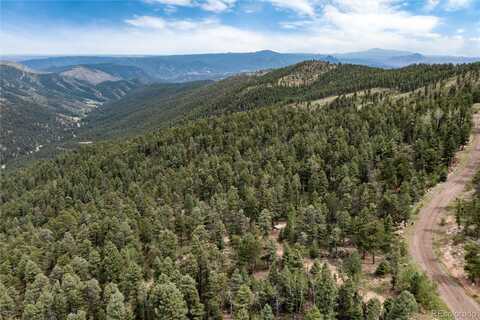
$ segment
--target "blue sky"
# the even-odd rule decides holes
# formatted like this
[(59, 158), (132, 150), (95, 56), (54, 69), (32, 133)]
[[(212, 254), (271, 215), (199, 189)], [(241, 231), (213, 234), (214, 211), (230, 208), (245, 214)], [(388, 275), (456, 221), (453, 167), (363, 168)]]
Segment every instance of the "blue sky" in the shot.
[(243, 52), (269, 49), (284, 52), (330, 53), (362, 50), (375, 47), (413, 51), (431, 54), (449, 54), (473, 56), (480, 56), (480, 0), (114, 0), (48, 0), (0, 0), (0, 53), (5, 54), (166, 54), (220, 52)]

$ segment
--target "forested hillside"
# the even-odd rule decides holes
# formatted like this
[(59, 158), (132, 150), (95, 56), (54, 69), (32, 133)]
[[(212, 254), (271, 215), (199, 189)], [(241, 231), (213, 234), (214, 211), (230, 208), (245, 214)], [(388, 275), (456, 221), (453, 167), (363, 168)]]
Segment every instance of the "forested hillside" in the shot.
[(319, 99), (369, 89), (381, 88), (402, 92), (407, 92), (424, 86), (430, 83), (451, 77), (465, 72), (473, 66), (436, 65), (438, 66), (422, 65), (394, 70), (388, 70), (352, 65), (340, 65), (317, 61), (310, 61), (269, 72), (261, 72), (249, 75), (243, 74), (200, 87), (201, 82), (179, 85), (170, 85), (179, 94), (165, 96), (164, 85), (147, 87), (142, 94), (136, 93), (121, 100), (94, 111), (87, 118), (84, 126), (77, 134), (85, 140), (136, 134), (185, 121), (234, 112), (252, 110), (261, 107), (310, 101), (314, 103)]
[[(445, 178), (455, 151), (468, 140), (471, 127), (471, 106), (479, 91), (480, 65), (450, 66), (416, 66), (394, 72), (350, 66), (306, 64), (260, 76), (255, 87), (236, 96), (225, 95), (216, 105), (198, 105), (191, 118), (208, 117), (189, 121), (120, 143), (100, 143), (67, 153), (3, 177), (0, 182), (0, 302), (2, 318), (11, 319), (248, 319), (271, 319), (290, 316), (308, 319), (409, 319), (415, 312), (439, 308), (434, 287), (425, 276), (408, 264), (403, 243), (397, 231), (409, 219), (413, 205), (429, 187)], [(376, 268), (375, 281), (385, 281), (387, 293), (383, 303), (363, 286), (367, 272), (361, 270), (366, 260)], [(331, 95), (340, 95), (321, 106), (312, 101)], [(283, 106), (275, 106), (281, 101), (290, 103)]]
[(89, 114), (83, 123), (83, 127), (76, 131), (80, 139), (94, 139), (126, 136), (143, 133), (149, 129), (158, 128), (169, 125), (174, 119), (178, 119), (187, 113), (194, 104), (203, 99), (209, 99), (200, 93), (208, 91), (210, 96), (215, 93), (211, 90), (204, 89), (201, 87), (211, 84), (211, 81), (199, 81), (197, 82), (191, 82), (175, 84), (153, 84), (142, 88), (126, 96), (118, 101), (112, 102), (105, 105)]
[(79, 126), (79, 122), (87, 113), (108, 101), (116, 100), (140, 85), (135, 81), (108, 81), (94, 84), (74, 78), (50, 73), (36, 73), (20, 65), (1, 62), (0, 67), (0, 88), (1, 92), (0, 103), (0, 166), (23, 155), (35, 152), (47, 144), (53, 144), (73, 135), (73, 131)]

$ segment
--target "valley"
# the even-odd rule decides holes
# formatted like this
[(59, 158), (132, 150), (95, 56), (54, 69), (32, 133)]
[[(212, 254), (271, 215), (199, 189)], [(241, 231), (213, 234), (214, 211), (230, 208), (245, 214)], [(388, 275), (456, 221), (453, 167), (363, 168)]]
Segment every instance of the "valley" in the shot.
[(109, 101), (117, 100), (140, 85), (136, 80), (121, 80), (110, 77), (97, 78), (92, 82), (80, 77), (74, 77), (70, 74), (43, 73), (34, 71), (17, 64), (3, 63), (0, 66), (1, 110), (0, 143), (1, 149), (0, 162), (2, 166), (21, 157), (38, 152), (43, 147), (57, 144), (75, 135), (74, 131), (81, 126), (81, 121), (88, 113)]

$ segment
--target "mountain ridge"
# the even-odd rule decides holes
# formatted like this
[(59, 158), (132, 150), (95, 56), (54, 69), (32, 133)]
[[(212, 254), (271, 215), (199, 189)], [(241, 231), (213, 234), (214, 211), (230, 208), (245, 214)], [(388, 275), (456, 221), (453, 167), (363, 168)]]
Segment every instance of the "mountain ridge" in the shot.
[(480, 61), (480, 57), (470, 57), (435, 55), (426, 55), (416, 52), (374, 48), (369, 50), (345, 53), (324, 54), (306, 53), (282, 53), (270, 50), (263, 50), (255, 52), (235, 53), (192, 54), (170, 55), (120, 56), (65, 56), (35, 59), (28, 59), (20, 62), (33, 69), (48, 71), (68, 66), (81, 65), (89, 65), (95, 69), (95, 65), (110, 64), (134, 67), (140, 69), (154, 81), (169, 82), (185, 82), (199, 80), (219, 80), (238, 73), (247, 72), (255, 72), (260, 70), (280, 68), (307, 60), (319, 60), (334, 63), (347, 63), (386, 68), (397, 68), (420, 63), (430, 64), (445, 63), (468, 63)]
[(118, 99), (139, 85), (136, 81), (109, 81), (113, 79), (95, 84), (77, 78), (54, 73), (34, 73), (17, 64), (3, 63), (0, 67), (1, 110), (0, 145), (2, 152), (0, 156), (0, 165), (17, 157), (17, 156), (34, 152), (46, 144), (62, 140), (67, 136), (71, 136), (74, 129), (79, 126), (79, 122), (87, 113), (108, 101)]

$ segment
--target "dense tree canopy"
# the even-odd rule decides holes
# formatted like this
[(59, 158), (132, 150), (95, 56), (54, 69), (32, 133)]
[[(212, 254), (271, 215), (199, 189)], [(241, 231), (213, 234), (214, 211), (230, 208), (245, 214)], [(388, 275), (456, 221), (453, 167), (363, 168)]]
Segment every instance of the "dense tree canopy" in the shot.
[[(467, 141), (471, 128), (472, 84), (479, 84), (479, 65), (463, 69), (451, 66), (411, 67), (396, 76), (386, 77), (383, 71), (365, 78), (375, 86), (408, 90), (428, 85), (407, 95), (370, 90), (340, 96), (322, 108), (308, 104), (266, 108), (188, 122), (174, 128), (164, 129), (125, 142), (94, 144), (2, 177), (0, 203), (0, 303), (2, 316), (13, 319), (219, 319), (228, 312), (238, 319), (270, 319), (279, 314), (307, 314), (307, 319), (378, 319), (381, 313), (385, 319), (406, 319), (421, 306), (428, 308), (424, 294), (435, 291), (417, 275), (404, 267), (395, 230), (409, 219), (412, 204), (432, 185), (443, 179), (455, 151)], [(365, 304), (358, 289), (361, 256), (386, 255), (392, 275), (392, 285), (399, 295), (382, 308), (376, 300)], [(314, 260), (312, 268), (305, 267), (305, 259), (319, 258), (320, 252), (335, 258), (346, 244), (358, 250), (344, 259), (344, 281), (341, 286), (321, 260)], [(347, 82), (331, 92), (340, 94), (356, 91), (361, 84)], [(420, 78), (408, 78), (416, 67), (423, 72)], [(280, 231), (274, 228), (279, 221), (286, 225)], [(456, 72), (461, 72), (454, 82), (448, 80)]]

